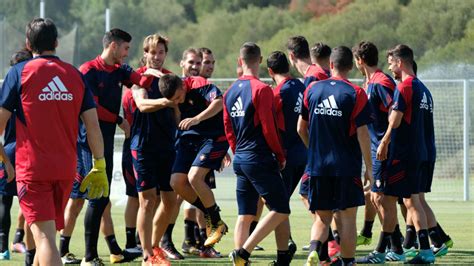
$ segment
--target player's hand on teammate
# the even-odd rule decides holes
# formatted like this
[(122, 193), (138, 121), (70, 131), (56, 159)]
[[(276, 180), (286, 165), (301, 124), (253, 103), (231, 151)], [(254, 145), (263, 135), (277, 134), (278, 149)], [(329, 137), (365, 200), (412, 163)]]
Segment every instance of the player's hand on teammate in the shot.
[(106, 173), (106, 167), (105, 158), (100, 159), (94, 159), (93, 163), (93, 167), (86, 177), (84, 179), (81, 184), (80, 189), (81, 192), (88, 190), (88, 198), (93, 199), (103, 197), (109, 197), (109, 186)]
[(129, 138), (130, 136), (130, 125), (126, 119), (123, 119), (122, 123), (118, 126), (124, 131), (125, 137), (125, 138)]
[(372, 185), (374, 181), (373, 175), (372, 173), (372, 169), (369, 169), (365, 171), (364, 176), (364, 191), (368, 191), (370, 190)]
[(229, 153), (226, 153), (226, 154), (223, 159), (221, 163), (221, 166), (219, 170), (218, 171), (218, 172), (222, 172), (224, 168), (225, 168), (230, 166), (232, 161), (231, 157)]
[(191, 126), (197, 125), (201, 122), (200, 121), (198, 118), (194, 117), (190, 118), (187, 118), (182, 120), (179, 124), (179, 128), (182, 130), (189, 130)]
[(382, 141), (381, 142), (379, 146), (378, 146), (376, 155), (376, 159), (382, 161), (387, 159), (388, 149), (388, 144)]
[(147, 70), (142, 74), (145, 76), (154, 76), (158, 78), (162, 77), (165, 74), (160, 71), (156, 69), (151, 68), (147, 68)]

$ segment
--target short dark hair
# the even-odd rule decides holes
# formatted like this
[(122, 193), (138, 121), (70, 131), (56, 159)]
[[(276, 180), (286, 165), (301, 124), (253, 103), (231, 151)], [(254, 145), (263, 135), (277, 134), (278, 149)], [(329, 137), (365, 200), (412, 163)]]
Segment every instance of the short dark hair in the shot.
[(391, 49), (387, 52), (387, 57), (390, 56), (401, 60), (411, 65), (413, 65), (414, 59), (413, 51), (409, 46), (402, 44), (400, 44)]
[(175, 95), (176, 91), (182, 87), (183, 83), (181, 78), (174, 74), (164, 74), (159, 80), (159, 89), (161, 93), (165, 98), (170, 99)]
[(301, 36), (293, 36), (295, 37), (290, 37), (287, 42), (287, 50), (288, 50), (293, 53), (296, 58), (298, 59), (302, 59), (309, 58), (310, 56), (309, 46), (308, 42), (305, 37)]
[(182, 60), (185, 60), (188, 54), (193, 54), (197, 55), (202, 58), (202, 54), (196, 49), (191, 47), (191, 48), (186, 49), (183, 53), (182, 56)]
[(30, 21), (26, 27), (26, 37), (29, 43), (32, 52), (40, 54), (45, 51), (55, 51), (58, 34), (57, 28), (52, 20), (48, 18), (45, 19), (41, 18), (36, 18)]
[(18, 63), (28, 60), (32, 58), (32, 53), (26, 49), (22, 49), (14, 53), (11, 57), (10, 62), (10, 66), (12, 66)]
[(412, 66), (414, 74), (417, 75), (417, 71), (418, 69), (416, 61), (413, 61), (413, 65)]
[(248, 64), (258, 63), (261, 57), (261, 52), (260, 48), (256, 43), (250, 42), (246, 42), (241, 46), (240, 51), (240, 56), (245, 63)]
[(366, 41), (362, 41), (357, 45), (352, 48), (352, 51), (354, 55), (357, 59), (362, 59), (366, 65), (367, 64), (370, 67), (377, 66), (378, 62), (378, 50), (376, 46), (371, 42)]
[(334, 65), (334, 68), (338, 70), (339, 71), (349, 71), (353, 66), (353, 55), (351, 51), (352, 50), (345, 46), (340, 46), (333, 48), (333, 49), (331, 53), (330, 60)]
[(132, 36), (128, 33), (120, 29), (116, 28), (115, 28), (105, 33), (105, 34), (103, 38), (103, 47), (106, 48), (113, 42), (115, 42), (120, 45), (123, 42), (131, 42), (132, 38)]
[(321, 42), (320, 42), (313, 44), (313, 47), (311, 47), (310, 52), (311, 57), (315, 58), (316, 59), (322, 59), (329, 58), (331, 53), (331, 49), (328, 45)]
[(211, 50), (210, 49), (205, 47), (202, 47), (198, 49), (198, 51), (201, 55), (201, 58), (203, 54), (213, 54)]
[(275, 51), (271, 53), (267, 59), (267, 67), (271, 69), (275, 74), (284, 74), (289, 72), (289, 63), (286, 56), (283, 52), (279, 51)]

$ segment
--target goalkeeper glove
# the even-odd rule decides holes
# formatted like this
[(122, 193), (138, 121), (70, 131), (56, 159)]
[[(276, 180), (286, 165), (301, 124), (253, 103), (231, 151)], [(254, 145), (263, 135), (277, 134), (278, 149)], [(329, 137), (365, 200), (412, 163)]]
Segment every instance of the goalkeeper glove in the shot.
[(106, 167), (105, 158), (99, 159), (93, 159), (93, 167), (86, 177), (83, 180), (80, 187), (80, 192), (85, 192), (88, 188), (88, 198), (91, 199), (100, 198), (101, 196), (108, 197), (109, 195), (109, 186), (105, 169)]

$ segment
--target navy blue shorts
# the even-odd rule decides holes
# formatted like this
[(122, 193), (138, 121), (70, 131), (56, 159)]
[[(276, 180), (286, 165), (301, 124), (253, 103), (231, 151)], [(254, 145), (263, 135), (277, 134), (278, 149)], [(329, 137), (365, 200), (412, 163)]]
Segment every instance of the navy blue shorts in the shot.
[(384, 174), (385, 185), (384, 194), (387, 195), (396, 197), (409, 198), (413, 194), (418, 194), (420, 191), (420, 162), (415, 162), (396, 160), (391, 160), (387, 162), (387, 168)]
[(229, 145), (227, 141), (217, 141), (197, 135), (186, 135), (179, 138), (176, 144), (176, 158), (172, 169), (172, 173), (185, 173), (187, 174), (192, 166), (196, 166), (213, 170), (219, 170), (221, 166), (222, 160), (228, 151)]
[(80, 192), (80, 186), (82, 181), (92, 168), (92, 155), (90, 151), (84, 148), (78, 144), (77, 147), (77, 160), (76, 175), (74, 179), (73, 186), (70, 196), (71, 199), (86, 199), (87, 195), (87, 192)]
[(122, 155), (122, 172), (126, 189), (126, 194), (127, 196), (137, 198), (138, 194), (136, 186), (136, 182), (134, 174), (133, 169), (132, 157), (130, 147), (130, 138), (126, 139), (125, 139), (123, 146)]
[[(7, 182), (8, 176), (3, 162), (1, 162), (0, 165), (0, 195), (5, 196), (16, 196), (17, 194), (17, 188), (16, 179), (14, 179), (9, 183)], [(12, 143), (8, 144), (6, 144), (4, 148), (6, 154), (10, 160), (14, 168), (15, 166), (15, 147), (17, 146)]]
[(426, 161), (422, 162), (421, 162), (419, 171), (420, 173), (420, 192), (426, 193), (431, 192), (431, 187), (433, 179), (434, 170), (435, 166), (435, 162), (431, 162)]
[(264, 198), (266, 203), (270, 210), (280, 213), (290, 213), (289, 201), (289, 197), (279, 171), (278, 165), (275, 161), (274, 163), (242, 164), (233, 162), (234, 171), (237, 177), (237, 183), (236, 190), (238, 206), (238, 215), (256, 215), (257, 211), (257, 204), (260, 196)]
[(359, 206), (365, 205), (365, 201), (361, 178), (359, 177), (337, 177), (315, 176), (311, 176), (310, 181), (310, 187), (308, 197), (310, 205), (310, 211), (326, 210), (337, 211)]
[(158, 191), (173, 191), (170, 184), (171, 172), (172, 167), (175, 156), (174, 152), (161, 153), (159, 152), (146, 152), (131, 150), (134, 171), (136, 179), (136, 191), (141, 192), (154, 188)]
[(281, 172), (282, 178), (287, 190), (289, 197), (291, 197), (291, 196), (295, 190), (299, 182), (299, 181), (304, 173), (306, 166), (307, 165), (287, 165)]
[(306, 196), (307, 197), (309, 193), (310, 181), (309, 182), (310, 177), (309, 172), (308, 174), (307, 168), (301, 177), (301, 181), (299, 190), (299, 194), (302, 196)]
[(373, 171), (374, 183), (372, 186), (371, 191), (376, 192), (384, 192), (385, 181), (383, 177), (384, 173), (386, 170), (387, 160), (382, 161), (378, 160), (374, 157), (372, 157), (373, 167)]

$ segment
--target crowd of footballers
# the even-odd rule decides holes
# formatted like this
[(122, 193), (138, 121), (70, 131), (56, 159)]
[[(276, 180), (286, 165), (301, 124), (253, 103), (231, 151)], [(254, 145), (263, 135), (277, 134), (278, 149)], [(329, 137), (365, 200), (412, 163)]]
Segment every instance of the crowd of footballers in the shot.
[[(56, 25), (49, 19), (34, 19), (27, 25), (25, 48), (11, 56), (11, 67), (0, 91), (0, 132), (5, 136), (0, 152), (2, 162), (0, 185), (0, 260), (10, 260), (9, 239), (13, 196), (18, 196), (20, 208), (12, 252), (25, 253), (25, 265), (60, 265), (64, 264), (105, 265), (97, 251), (99, 232), (103, 233), (110, 252), (110, 263), (129, 262), (141, 257), (142, 265), (171, 265), (170, 261), (186, 259), (181, 253), (208, 258), (218, 258), (222, 256), (214, 247), (230, 229), (222, 219), (212, 189), (216, 189), (215, 172), (231, 165), (230, 148), (235, 176), (238, 214), (234, 230), (234, 250), (228, 255), (234, 265), (249, 265), (252, 251), (264, 249), (257, 245), (274, 230), (278, 255), (272, 265), (289, 265), (298, 247), (291, 237), (289, 198), (300, 183), (299, 193), (312, 219), (309, 244), (302, 248), (308, 252), (306, 265), (333, 265), (380, 264), (391, 261), (419, 264), (434, 263), (436, 257), (445, 255), (454, 242), (443, 230), (425, 199), (425, 193), (430, 192), (436, 156), (433, 119), (433, 99), (431, 93), (417, 77), (413, 51), (402, 43), (389, 50), (386, 57), (392, 77), (378, 68), (379, 52), (373, 43), (364, 40), (352, 48), (316, 43), (312, 48), (303, 36), (290, 37), (286, 43), (287, 53), (275, 50), (266, 59), (266, 69), (276, 85), (272, 88), (258, 79), (263, 58), (258, 44), (247, 42), (240, 46), (237, 71), (238, 79), (223, 93), (211, 80), (216, 60), (210, 48), (185, 49), (180, 64), (183, 73), (179, 76), (164, 68), (169, 42), (167, 38), (156, 33), (143, 39), (143, 57), (137, 70), (124, 63), (133, 37), (119, 28), (104, 33), (102, 53), (77, 69), (54, 55), (58, 45)], [(122, 155), (122, 169), (128, 198), (125, 210), (126, 244), (122, 250), (115, 237), (109, 194), (113, 168), (114, 138), (117, 126), (125, 133)], [(84, 217), (85, 256), (79, 260), (69, 248), (72, 234), (86, 199), (88, 201)], [(361, 258), (355, 258), (356, 246), (371, 244), (372, 228), (376, 215), (382, 224), (379, 241), (374, 251)], [(183, 201), (185, 238), (179, 253), (173, 241), (173, 230)], [(354, 64), (366, 79), (361, 88), (347, 79)], [(356, 234), (356, 208), (365, 205), (364, 228)], [(402, 235), (397, 215), (397, 202), (406, 224), (406, 234)], [(290, 76), (290, 67), (294, 67), (303, 79)], [(60, 234), (59, 248), (55, 244), (57, 230)], [(264, 207), (270, 211), (261, 218)]]

